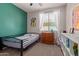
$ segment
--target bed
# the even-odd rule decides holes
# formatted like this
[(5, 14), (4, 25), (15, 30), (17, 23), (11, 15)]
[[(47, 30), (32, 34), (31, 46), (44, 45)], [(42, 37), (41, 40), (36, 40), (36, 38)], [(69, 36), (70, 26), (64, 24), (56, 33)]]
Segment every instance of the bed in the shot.
[(39, 34), (25, 34), (25, 35), (17, 37), (4, 37), (3, 40), (3, 45), (10, 47), (16, 48), (20, 49), (21, 54), (20, 52), (21, 57), (23, 54), (23, 49), (24, 49), (39, 39)]

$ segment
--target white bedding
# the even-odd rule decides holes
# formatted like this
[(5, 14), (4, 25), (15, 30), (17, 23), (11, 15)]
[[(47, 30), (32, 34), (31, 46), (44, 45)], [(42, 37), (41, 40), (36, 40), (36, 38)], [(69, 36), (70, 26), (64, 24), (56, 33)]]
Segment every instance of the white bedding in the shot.
[[(17, 39), (11, 38), (5, 39), (3, 42), (3, 44), (8, 46), (17, 48), (21, 48), (21, 45), (20, 40), (23, 40), (23, 48), (25, 48), (31, 44), (39, 39), (39, 34), (25, 34), (25, 35), (18, 37), (14, 37)], [(6, 41), (7, 40), (9, 41)], [(12, 40), (12, 41), (11, 42), (11, 40)], [(14, 41), (14, 42), (13, 43), (13, 41)]]

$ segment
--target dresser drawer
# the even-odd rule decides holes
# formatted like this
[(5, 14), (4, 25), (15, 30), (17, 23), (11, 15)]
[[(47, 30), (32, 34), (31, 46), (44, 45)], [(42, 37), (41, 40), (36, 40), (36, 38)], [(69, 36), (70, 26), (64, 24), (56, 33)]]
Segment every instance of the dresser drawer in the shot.
[(48, 44), (53, 44), (54, 42), (54, 34), (50, 32), (46, 32), (48, 33), (45, 32), (43, 33), (41, 33), (41, 42)]

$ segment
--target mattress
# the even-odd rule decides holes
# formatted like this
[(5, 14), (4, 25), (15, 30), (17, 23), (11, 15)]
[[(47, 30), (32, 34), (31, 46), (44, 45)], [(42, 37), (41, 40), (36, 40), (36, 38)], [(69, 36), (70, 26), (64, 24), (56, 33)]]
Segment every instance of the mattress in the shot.
[(39, 39), (39, 34), (25, 34), (25, 35), (17, 37), (11, 38), (3, 38), (3, 44), (7, 46), (17, 48), (21, 48), (21, 40), (23, 40), (23, 48), (25, 48), (31, 44)]

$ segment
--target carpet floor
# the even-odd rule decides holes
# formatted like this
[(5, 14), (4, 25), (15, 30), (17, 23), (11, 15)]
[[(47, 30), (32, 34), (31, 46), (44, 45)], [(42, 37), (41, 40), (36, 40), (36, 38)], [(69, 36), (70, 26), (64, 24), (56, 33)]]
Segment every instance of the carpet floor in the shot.
[[(61, 51), (60, 47), (59, 47), (55, 45), (49, 45), (41, 43), (36, 43), (36, 44), (28, 49), (27, 48), (24, 52), (24, 56), (63, 56), (62, 52)], [(10, 48), (6, 48), (4, 49), (2, 50), (4, 51), (0, 51), (0, 55), (1, 53), (5, 55), (7, 54), (9, 56), (19, 56), (19, 54), (20, 54), (18, 50)]]

